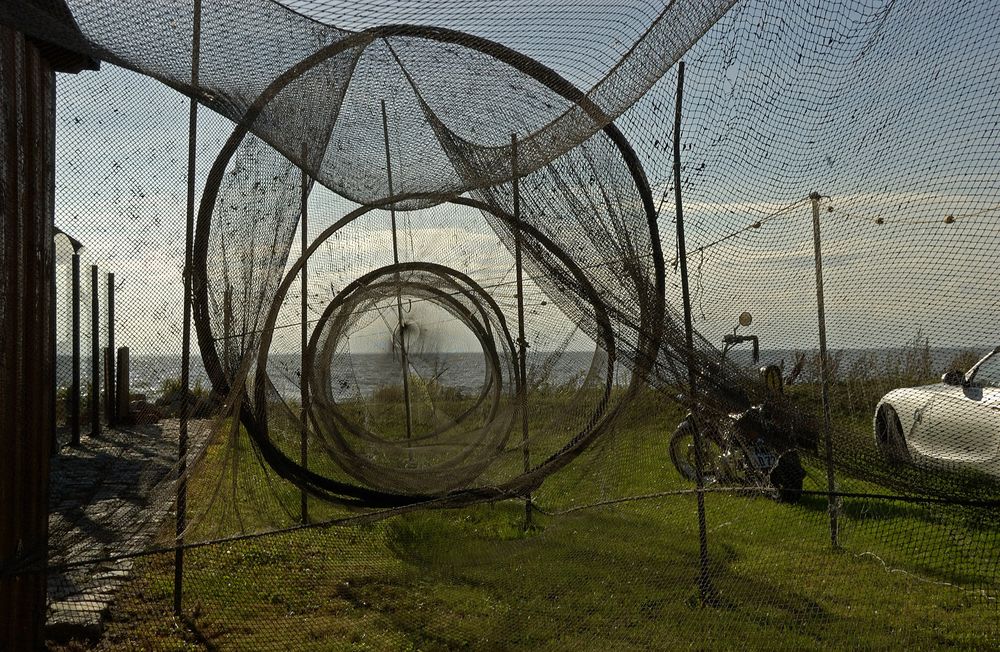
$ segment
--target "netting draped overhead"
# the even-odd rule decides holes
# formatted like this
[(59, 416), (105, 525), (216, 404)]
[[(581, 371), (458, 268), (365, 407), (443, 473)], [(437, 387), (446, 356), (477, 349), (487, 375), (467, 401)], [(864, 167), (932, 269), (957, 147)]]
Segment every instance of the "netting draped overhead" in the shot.
[[(626, 9), (611, 42), (594, 41), (601, 28), (582, 28), (575, 39), (567, 34), (539, 54), (565, 55), (568, 45), (576, 52), (572, 69), (586, 85), (569, 97), (548, 91), (536, 79), (548, 62), (521, 54), (517, 48), (535, 37), (540, 26), (568, 9), (553, 13), (545, 3), (496, 6), (492, 15), (505, 17), (498, 24), (483, 23), (479, 8), (457, 3), (429, 3), (410, 13), (418, 22), (404, 24), (405, 11), (366, 12), (348, 7), (327, 7), (320, 22), (270, 0), (210, 0), (201, 2), (200, 57), (197, 89), (191, 86), (194, 3), (67, 2), (89, 51), (103, 59), (148, 74), (188, 94), (237, 123), (247, 122), (251, 130), (296, 163), (305, 164), (317, 181), (362, 204), (388, 196), (376, 153), (382, 150), (377, 99), (386, 99), (390, 111), (418, 153), (422, 176), (408, 179), (396, 191), (460, 193), (466, 184), (452, 170), (446, 152), (433, 145), (435, 139), (404, 78), (412, 80), (431, 109), (470, 142), (492, 151), (495, 161), (510, 160), (504, 144), (515, 131), (533, 143), (521, 169), (531, 170), (561, 155), (605, 126), (644, 94), (731, 5), (732, 0), (708, 3), (678, 0), (665, 4), (638, 2)], [(65, 17), (45, 13), (34, 5), (32, 12), (6, 18), (44, 39), (59, 33)], [(338, 20), (366, 28), (352, 32), (338, 27)], [(403, 159), (400, 164), (410, 169), (417, 159)], [(476, 26), (498, 40), (477, 35)], [(7, 9), (17, 13), (19, 2)]]

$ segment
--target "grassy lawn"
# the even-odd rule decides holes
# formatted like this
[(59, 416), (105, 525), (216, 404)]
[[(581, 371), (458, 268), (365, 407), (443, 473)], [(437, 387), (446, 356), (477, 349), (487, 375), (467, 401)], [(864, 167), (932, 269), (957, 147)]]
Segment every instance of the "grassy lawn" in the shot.
[[(184, 619), (171, 616), (172, 554), (161, 554), (139, 559), (134, 581), (119, 594), (99, 649), (364, 650), (536, 649), (550, 650), (936, 648), (988, 649), (1000, 646), (996, 582), (1000, 553), (995, 512), (845, 498), (841, 518), (841, 551), (830, 550), (826, 497), (806, 496), (798, 506), (781, 505), (766, 498), (713, 494), (706, 495), (712, 601), (703, 607), (697, 585), (699, 553), (695, 499), (689, 493), (588, 507), (618, 498), (690, 488), (671, 467), (665, 443), (681, 412), (647, 393), (600, 445), (548, 480), (537, 493), (533, 527), (524, 532), (524, 503), (513, 501), (451, 511), (423, 511), (371, 524), (318, 528), (189, 550), (186, 555)], [(297, 491), (265, 480), (249, 450), (214, 443), (203, 468), (227, 468), (244, 483), (227, 499), (215, 491), (217, 475), (192, 481), (192, 503), (218, 502), (191, 536), (210, 537), (238, 524), (251, 531), (281, 516), (274, 495), (294, 503)], [(845, 446), (870, 446), (870, 417), (857, 407), (836, 417)], [(823, 470), (811, 461), (806, 489), (825, 488)], [(314, 502), (314, 518), (326, 518), (345, 513)], [(850, 490), (879, 486), (842, 478)]]

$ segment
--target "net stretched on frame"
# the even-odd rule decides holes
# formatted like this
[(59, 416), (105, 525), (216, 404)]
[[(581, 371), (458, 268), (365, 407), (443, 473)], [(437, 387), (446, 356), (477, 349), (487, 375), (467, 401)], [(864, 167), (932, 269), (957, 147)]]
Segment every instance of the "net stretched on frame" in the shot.
[[(233, 647), (361, 645), (384, 647), (757, 646), (996, 644), (997, 462), (1000, 449), (995, 355), (969, 370), (996, 345), (995, 210), (997, 206), (995, 19), (988, 3), (965, 3), (948, 12), (922, 1), (806, 3), (626, 3), (616, 7), (532, 4), (201, 2), (198, 22), (193, 4), (68, 3), (76, 46), (107, 62), (101, 72), (60, 79), (56, 221), (119, 278), (118, 339), (133, 349), (133, 380), (146, 381), (150, 422), (100, 445), (84, 436), (91, 459), (70, 448), (54, 462), (57, 478), (74, 478), (71, 464), (123, 478), (73, 502), (95, 479), (54, 485), (50, 574), (66, 584), (50, 597), (52, 617), (111, 608), (101, 646), (128, 646), (127, 627), (151, 632), (170, 615), (174, 503), (180, 354), (187, 105), (179, 90), (207, 108), (198, 112), (192, 282), (199, 391), (189, 450), (183, 542), (188, 546), (184, 602), (197, 611), (178, 638)], [(36, 39), (69, 38), (63, 15), (36, 2), (0, 16)], [(679, 178), (687, 242), (683, 255), (675, 238), (674, 111), (678, 93), (674, 64), (684, 55)], [(688, 349), (680, 284), (685, 265), (695, 334)], [(825, 354), (820, 349), (817, 248), (822, 257)], [(751, 357), (749, 335), (759, 336), (760, 362)], [(254, 627), (255, 613), (278, 627)], [(743, 310), (753, 321), (733, 331)], [(192, 38), (199, 42), (194, 83)]]

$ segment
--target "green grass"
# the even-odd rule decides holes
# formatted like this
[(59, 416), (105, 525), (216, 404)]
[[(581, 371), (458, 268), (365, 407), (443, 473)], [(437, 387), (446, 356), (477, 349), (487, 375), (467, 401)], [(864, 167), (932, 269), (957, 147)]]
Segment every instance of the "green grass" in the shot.
[[(841, 551), (830, 548), (826, 498), (807, 495), (798, 506), (782, 505), (765, 498), (712, 494), (706, 495), (711, 604), (702, 606), (698, 591), (699, 551), (695, 498), (685, 494), (558, 512), (624, 497), (691, 488), (672, 470), (666, 450), (667, 437), (682, 416), (677, 408), (645, 393), (610, 436), (536, 491), (533, 528), (524, 531), (524, 502), (511, 501), (450, 511), (419, 511), (372, 524), (312, 529), (189, 550), (186, 554), (184, 619), (171, 617), (172, 554), (141, 558), (134, 579), (118, 596), (100, 649), (359, 650), (550, 650), (940, 648), (990, 649), (1000, 646), (997, 605), (1000, 537), (994, 513), (968, 509), (918, 506), (874, 500), (845, 500), (841, 514)], [(237, 450), (221, 441), (213, 444), (191, 485), (193, 512), (209, 501), (225, 468), (242, 482), (236, 493), (222, 492), (191, 538), (269, 526), (282, 516), (276, 503), (297, 504), (297, 490), (265, 479), (245, 442)], [(839, 441), (865, 459), (876, 459), (872, 449), (869, 404), (835, 414)], [(823, 470), (811, 460), (806, 489), (824, 489)], [(312, 501), (316, 519), (347, 513)], [(885, 491), (879, 484), (841, 477), (842, 485)], [(799, 387), (800, 400), (810, 401), (808, 387)]]

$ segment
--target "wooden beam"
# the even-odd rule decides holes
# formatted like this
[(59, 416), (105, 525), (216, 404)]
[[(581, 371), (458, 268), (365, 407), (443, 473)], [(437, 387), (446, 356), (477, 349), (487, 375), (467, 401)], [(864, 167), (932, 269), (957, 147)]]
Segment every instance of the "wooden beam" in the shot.
[(0, 224), (0, 334), (0, 479), (0, 619), (0, 649), (25, 650), (41, 647), (46, 606), (49, 457), (54, 436), (54, 404), (55, 388), (51, 306), (54, 268), (54, 70), (35, 44), (19, 33), (0, 25), (0, 200), (3, 209)]

